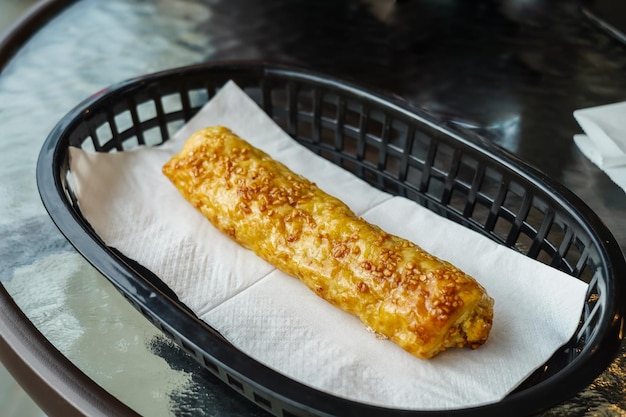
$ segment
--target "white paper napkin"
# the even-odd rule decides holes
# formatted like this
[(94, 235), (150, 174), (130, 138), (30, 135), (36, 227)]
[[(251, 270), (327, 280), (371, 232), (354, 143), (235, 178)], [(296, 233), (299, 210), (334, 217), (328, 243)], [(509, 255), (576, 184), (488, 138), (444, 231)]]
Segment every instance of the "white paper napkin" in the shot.
[(626, 191), (626, 102), (617, 103), (576, 110), (573, 115), (586, 134), (578, 134), (574, 136), (574, 141), (583, 154), (602, 170), (619, 186)]
[[(71, 149), (71, 169), (81, 210), (104, 241), (153, 271), (203, 320), (213, 326), (242, 351), (298, 381), (342, 397), (387, 407), (429, 410), (469, 407), (500, 400), (569, 340), (577, 327), (587, 287), (583, 282), (523, 256), (443, 218), (410, 201), (378, 191), (357, 178), (297, 144), (233, 83), (228, 84), (174, 137), (163, 146), (109, 154), (97, 154)], [(495, 321), (489, 341), (478, 350), (451, 349), (430, 360), (417, 359), (387, 340), (379, 340), (356, 319), (320, 299), (297, 280), (282, 273), (216, 231), (177, 191), (161, 173), (161, 167), (192, 132), (214, 123), (224, 125), (350, 205), (357, 214), (393, 233), (408, 238), (437, 256), (447, 259), (478, 279), (495, 299)]]

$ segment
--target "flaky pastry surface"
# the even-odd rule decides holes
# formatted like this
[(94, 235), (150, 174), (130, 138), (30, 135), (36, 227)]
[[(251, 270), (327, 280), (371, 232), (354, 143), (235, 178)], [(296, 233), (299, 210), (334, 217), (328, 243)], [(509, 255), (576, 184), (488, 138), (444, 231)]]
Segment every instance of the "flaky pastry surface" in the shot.
[(225, 127), (217, 126), (198, 131), (187, 140), (182, 150), (163, 166), (163, 171), (183, 196), (201, 212), (214, 226), (282, 271), (299, 279), (318, 295), (339, 308), (358, 317), (366, 326), (378, 334), (389, 339), (419, 358), (430, 358), (447, 348), (469, 346), (474, 349), (487, 341), (493, 318), (493, 300), (476, 280), (448, 263), (426, 252), (412, 242), (390, 234), (358, 217), (340, 200), (327, 194), (312, 183), (237, 136)]

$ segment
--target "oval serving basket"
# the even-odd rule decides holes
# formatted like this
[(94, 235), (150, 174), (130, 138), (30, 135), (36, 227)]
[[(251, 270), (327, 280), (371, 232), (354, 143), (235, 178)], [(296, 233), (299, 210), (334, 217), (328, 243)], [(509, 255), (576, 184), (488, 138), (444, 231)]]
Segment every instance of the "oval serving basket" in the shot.
[[(360, 416), (517, 416), (538, 413), (578, 393), (606, 368), (619, 350), (625, 310), (622, 302), (626, 264), (618, 243), (597, 216), (571, 192), (494, 145), (396, 101), (331, 78), (293, 68), (252, 63), (204, 64), (166, 71), (123, 82), (100, 92), (82, 103), (58, 123), (45, 142), (37, 163), (37, 181), (42, 200), (54, 222), (76, 249), (106, 277), (147, 318), (229, 386), (263, 408), (278, 416), (325, 415)], [(187, 121), (229, 80), (235, 81), (271, 117), (298, 142), (390, 194), (406, 196), (437, 213), (590, 284), (581, 322), (572, 340), (503, 401), (475, 408), (441, 411), (423, 411), (386, 409), (339, 398), (297, 383), (244, 355), (191, 313), (159, 279), (144, 268), (103, 243), (82, 215), (74, 196), (68, 164), (68, 147), (73, 146), (101, 152), (119, 152), (141, 145), (153, 146), (164, 142)]]

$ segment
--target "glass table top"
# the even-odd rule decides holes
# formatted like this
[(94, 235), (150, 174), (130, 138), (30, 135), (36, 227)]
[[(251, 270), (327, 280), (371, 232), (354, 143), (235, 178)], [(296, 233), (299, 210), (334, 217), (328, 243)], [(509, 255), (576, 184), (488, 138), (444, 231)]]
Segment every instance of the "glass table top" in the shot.
[[(451, 120), (482, 135), (571, 189), (601, 217), (624, 249), (626, 245), (626, 194), (578, 151), (571, 138), (581, 131), (571, 113), (576, 109), (622, 101), (626, 98), (626, 48), (593, 26), (581, 14), (576, 2), (546, 2), (486, 1), (470, 2), (359, 0), (322, 1), (286, 0), (182, 0), (175, 2), (160, 0), (83, 0), (63, 8), (18, 49), (0, 72), (0, 179), (0, 281), (19, 308), (51, 344), (91, 379), (138, 414), (153, 416), (184, 415), (265, 416), (267, 412), (245, 400), (223, 384), (148, 322), (70, 246), (52, 223), (40, 201), (35, 180), (35, 165), (42, 142), (57, 122), (79, 102), (107, 86), (129, 78), (169, 68), (210, 61), (255, 60), (294, 64), (351, 81), (398, 97), (441, 118)], [(543, 413), (547, 416), (619, 415), (626, 413), (625, 355), (624, 350), (593, 384), (571, 400)]]

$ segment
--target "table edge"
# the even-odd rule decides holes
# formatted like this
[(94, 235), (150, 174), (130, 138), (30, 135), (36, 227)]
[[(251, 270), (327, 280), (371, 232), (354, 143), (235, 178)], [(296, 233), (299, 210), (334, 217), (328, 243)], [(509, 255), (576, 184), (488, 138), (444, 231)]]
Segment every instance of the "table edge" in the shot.
[(44, 25), (68, 6), (76, 2), (76, 0), (39, 0), (24, 13), (23, 15), (4, 31), (0, 33), (0, 73), (3, 71), (11, 59), (19, 49), (22, 46)]
[(54, 416), (110, 416), (131, 417), (139, 415), (93, 381), (71, 362), (44, 337), (15, 303), (5, 288), (0, 285), (0, 360), (10, 373), (47, 415)]
[[(132, 417), (139, 415), (87, 376), (47, 340), (43, 334), (37, 329), (14, 301), (1, 283), (0, 285), (0, 360), (11, 375), (43, 411), (50, 416), (109, 416)], [(21, 18), (0, 34), (0, 75), (20, 48), (45, 24), (76, 0), (39, 0)]]

